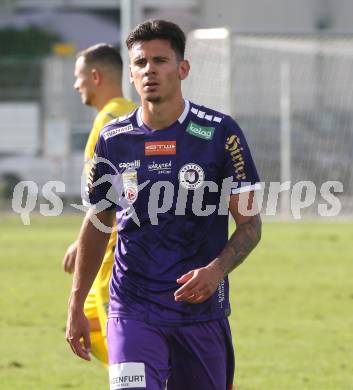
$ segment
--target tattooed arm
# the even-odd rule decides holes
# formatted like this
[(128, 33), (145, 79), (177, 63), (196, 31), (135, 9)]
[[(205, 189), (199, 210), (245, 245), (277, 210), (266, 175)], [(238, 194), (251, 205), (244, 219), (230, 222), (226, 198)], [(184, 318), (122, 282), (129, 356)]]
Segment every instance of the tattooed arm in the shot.
[(251, 192), (250, 194), (233, 195), (230, 200), (229, 209), (236, 223), (236, 231), (234, 232), (221, 253), (209, 266), (215, 266), (223, 272), (224, 277), (243, 262), (245, 259), (256, 246), (261, 238), (261, 219), (259, 214), (252, 216), (244, 216), (239, 212), (238, 207), (240, 197), (249, 195), (248, 204), (249, 208), (251, 207), (255, 193)]
[(261, 219), (259, 214), (252, 216), (243, 216), (239, 210), (239, 205), (241, 201), (248, 200), (248, 209), (250, 209), (254, 200), (254, 192), (231, 196), (229, 206), (230, 211), (236, 223), (236, 230), (228, 241), (226, 245), (218, 257), (211, 262), (208, 266), (191, 271), (179, 278), (177, 282), (183, 285), (174, 293), (176, 301), (186, 301), (190, 303), (202, 303), (212, 295), (216, 290), (220, 282), (234, 269), (241, 264), (258, 243), (261, 237)]

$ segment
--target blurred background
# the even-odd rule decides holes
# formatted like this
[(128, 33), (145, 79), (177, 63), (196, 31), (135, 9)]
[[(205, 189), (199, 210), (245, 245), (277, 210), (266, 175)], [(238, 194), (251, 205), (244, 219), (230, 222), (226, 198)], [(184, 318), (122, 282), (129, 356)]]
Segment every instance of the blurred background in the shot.
[[(121, 47), (126, 69), (128, 62), (124, 39), (133, 26), (148, 18), (165, 18), (178, 22), (188, 35), (187, 55), (192, 65), (190, 76), (183, 85), (185, 97), (233, 115), (245, 131), (263, 181), (292, 182), (306, 180), (315, 183), (317, 193), (314, 203), (303, 211), (303, 216), (318, 216), (317, 203), (322, 201), (320, 190), (322, 183), (331, 180), (343, 182), (344, 193), (337, 193), (342, 205), (339, 216), (343, 218), (353, 216), (353, 179), (352, 175), (353, 149), (353, 22), (353, 3), (348, 0), (299, 0), (295, 2), (287, 0), (219, 0), (181, 0), (175, 1), (157, 0), (0, 0), (0, 187), (1, 198), (11, 198), (14, 186), (21, 180), (34, 180), (40, 189), (49, 180), (62, 180), (65, 184), (64, 199), (79, 198), (83, 148), (95, 114), (94, 110), (83, 106), (78, 95), (72, 88), (75, 52), (97, 42), (107, 42)], [(283, 195), (275, 217), (289, 217), (288, 206), (290, 191)], [(124, 81), (124, 94), (139, 101), (125, 74)], [(3, 209), (10, 206), (6, 200), (2, 202)]]
[[(237, 367), (235, 384), (237, 390), (353, 390), (353, 316), (352, 257), (353, 223), (353, 2), (348, 0), (8, 0), (0, 0), (0, 311), (0, 388), (8, 390), (108, 389), (107, 371), (94, 359), (89, 365), (73, 356), (65, 340), (66, 310), (72, 278), (62, 271), (62, 259), (69, 244), (77, 237), (83, 216), (70, 205), (73, 201), (80, 203), (80, 179), (83, 162), (83, 149), (96, 112), (82, 104), (79, 96), (73, 88), (75, 52), (97, 42), (109, 42), (121, 48), (126, 70), (128, 61), (123, 39), (135, 25), (148, 18), (164, 18), (178, 23), (188, 35), (187, 56), (191, 63), (191, 73), (182, 86), (186, 98), (230, 114), (238, 121), (245, 133), (262, 180), (266, 183), (265, 202), (270, 182), (291, 182), (291, 189), (298, 182), (310, 182), (315, 196), (301, 211), (303, 221), (295, 221), (289, 210), (291, 191), (284, 191), (275, 214), (263, 209), (265, 219), (262, 242), (241, 267), (230, 275), (232, 310), (230, 320), (236, 352)], [(13, 189), (22, 179), (33, 183), (41, 195), (46, 181), (55, 180), (65, 182), (65, 191), (59, 194), (64, 202), (64, 213), (51, 218), (41, 215), (42, 207), (51, 210), (52, 204), (46, 199), (34, 199), (30, 207), (36, 208), (26, 225), (12, 205)], [(335, 217), (325, 218), (318, 215), (318, 204), (330, 205), (320, 191), (326, 181), (337, 181), (343, 184), (343, 192), (334, 193), (343, 207)], [(124, 94), (138, 101), (125, 72)], [(304, 185), (300, 198), (309, 196)]]

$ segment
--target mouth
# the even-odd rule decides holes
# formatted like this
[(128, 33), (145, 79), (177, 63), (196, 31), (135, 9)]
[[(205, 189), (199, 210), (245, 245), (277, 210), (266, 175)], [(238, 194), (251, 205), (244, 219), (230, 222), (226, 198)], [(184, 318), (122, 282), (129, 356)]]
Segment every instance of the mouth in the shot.
[(158, 82), (154, 81), (148, 81), (143, 84), (143, 86), (144, 88), (149, 89), (155, 89), (159, 86)]

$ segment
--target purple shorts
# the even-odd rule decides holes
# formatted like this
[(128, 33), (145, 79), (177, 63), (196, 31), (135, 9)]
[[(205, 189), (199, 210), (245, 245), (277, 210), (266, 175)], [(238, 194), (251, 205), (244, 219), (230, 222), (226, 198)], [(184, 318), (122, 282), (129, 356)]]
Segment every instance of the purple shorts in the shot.
[(213, 321), (196, 323), (191, 325), (175, 327), (157, 326), (134, 320), (118, 318), (109, 318), (107, 326), (107, 332), (109, 363), (110, 390), (126, 389), (171, 390), (227, 390), (232, 388), (234, 369), (234, 356), (231, 333), (227, 318)]

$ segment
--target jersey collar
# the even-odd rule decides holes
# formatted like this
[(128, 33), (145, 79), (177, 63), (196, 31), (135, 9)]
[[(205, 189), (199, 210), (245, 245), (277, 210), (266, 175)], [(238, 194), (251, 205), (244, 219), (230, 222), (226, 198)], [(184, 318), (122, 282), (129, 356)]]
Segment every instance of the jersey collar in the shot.
[[(178, 121), (181, 125), (184, 122), (189, 112), (190, 108), (190, 103), (188, 100), (184, 99), (184, 109), (182, 113), (178, 119)], [(141, 127), (143, 125), (142, 116), (142, 106), (140, 106), (137, 111), (137, 122), (139, 127)]]

